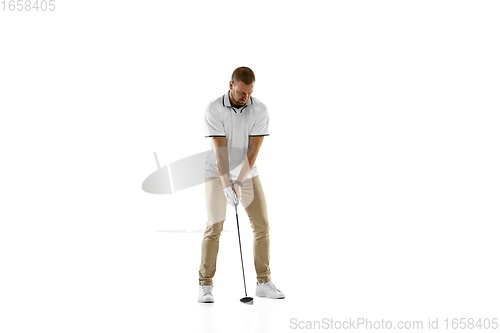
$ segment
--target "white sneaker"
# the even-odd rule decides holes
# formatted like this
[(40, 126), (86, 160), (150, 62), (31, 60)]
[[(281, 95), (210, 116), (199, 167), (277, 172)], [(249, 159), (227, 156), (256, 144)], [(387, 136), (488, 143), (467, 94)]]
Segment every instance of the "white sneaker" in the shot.
[(198, 302), (203, 303), (212, 303), (214, 302), (214, 298), (212, 294), (212, 292), (213, 286), (205, 285), (199, 285), (199, 289)]
[(285, 298), (285, 294), (281, 291), (277, 289), (275, 285), (270, 281), (261, 284), (257, 283), (256, 292), (256, 296), (262, 297), (266, 297), (274, 299), (281, 299)]

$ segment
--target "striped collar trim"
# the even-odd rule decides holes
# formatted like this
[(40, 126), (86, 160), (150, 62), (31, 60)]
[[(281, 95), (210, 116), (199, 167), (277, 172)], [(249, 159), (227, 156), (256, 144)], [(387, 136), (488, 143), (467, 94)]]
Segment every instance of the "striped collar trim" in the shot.
[(229, 91), (223, 95), (222, 98), (222, 104), (224, 107), (228, 107), (232, 109), (234, 113), (242, 113), (245, 108), (249, 105), (253, 105), (253, 101), (252, 97), (250, 97), (242, 108), (238, 109), (236, 109), (233, 107), (231, 105), (229, 97)]

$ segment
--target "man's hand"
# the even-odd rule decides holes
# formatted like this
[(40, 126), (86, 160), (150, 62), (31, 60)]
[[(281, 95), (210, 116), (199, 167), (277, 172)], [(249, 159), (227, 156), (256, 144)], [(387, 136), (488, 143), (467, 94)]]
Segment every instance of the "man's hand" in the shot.
[(230, 205), (234, 206), (239, 203), (239, 200), (238, 200), (235, 192), (231, 186), (224, 188), (223, 191), (225, 195), (227, 201)]
[(232, 183), (233, 189), (236, 194), (237, 200), (240, 201), (241, 199), (242, 193), (242, 189), (240, 185), (236, 183)]

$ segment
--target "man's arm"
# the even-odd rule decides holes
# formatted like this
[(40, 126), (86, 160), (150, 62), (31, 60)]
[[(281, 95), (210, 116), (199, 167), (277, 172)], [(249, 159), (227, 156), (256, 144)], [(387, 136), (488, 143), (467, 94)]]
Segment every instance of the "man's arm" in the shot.
[(250, 136), (249, 139), (248, 151), (239, 174), (237, 180), (243, 183), (255, 163), (259, 151), (264, 139), (264, 136)]
[(222, 182), (223, 188), (230, 187), (231, 185), (229, 178), (229, 163), (228, 156), (227, 141), (226, 137), (213, 137), (213, 141), (216, 153), (217, 163), (219, 175)]

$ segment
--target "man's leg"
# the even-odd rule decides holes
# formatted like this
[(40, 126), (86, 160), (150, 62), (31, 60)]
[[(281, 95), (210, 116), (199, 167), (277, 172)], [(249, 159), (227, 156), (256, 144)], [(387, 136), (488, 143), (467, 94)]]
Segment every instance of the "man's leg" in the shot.
[(271, 273), (269, 265), (270, 257), (269, 225), (268, 221), (266, 200), (259, 176), (258, 176), (245, 180), (242, 189), (242, 196), (241, 203), (244, 207), (246, 211), (252, 226), (254, 234), (253, 250), (254, 258), (254, 263), (257, 276), (257, 281), (260, 283), (271, 281)]
[(227, 201), (223, 192), (222, 183), (219, 177), (211, 177), (205, 179), (205, 191), (207, 214), (207, 218), (206, 229), (203, 237), (201, 249), (201, 263), (199, 269), (199, 285), (208, 285), (213, 286), (212, 279), (216, 270), (216, 263), (219, 247), (219, 240), (226, 214)]

